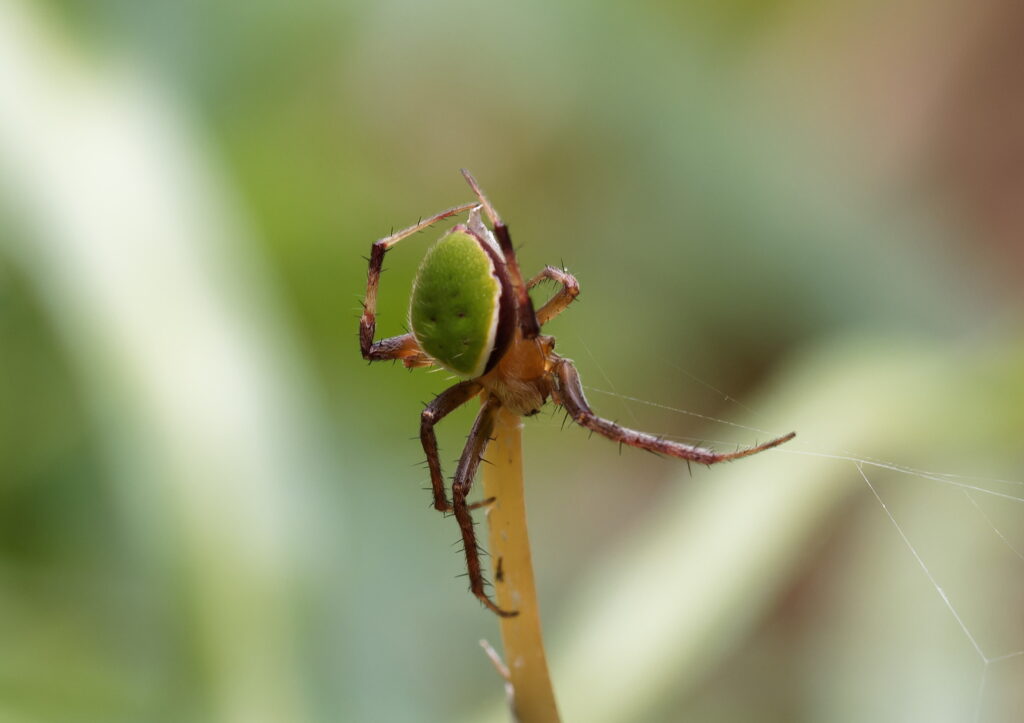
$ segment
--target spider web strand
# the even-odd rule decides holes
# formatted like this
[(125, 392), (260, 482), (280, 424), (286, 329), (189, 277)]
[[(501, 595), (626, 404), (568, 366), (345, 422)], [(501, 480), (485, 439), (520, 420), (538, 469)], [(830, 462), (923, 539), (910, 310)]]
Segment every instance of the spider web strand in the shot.
[(945, 591), (937, 581), (900, 525), (863, 470), (862, 465), (858, 462), (855, 466), (870, 490), (896, 529), (905, 544), (953, 616), (963, 632), (982, 660), (987, 665), (990, 661), (962, 619)]

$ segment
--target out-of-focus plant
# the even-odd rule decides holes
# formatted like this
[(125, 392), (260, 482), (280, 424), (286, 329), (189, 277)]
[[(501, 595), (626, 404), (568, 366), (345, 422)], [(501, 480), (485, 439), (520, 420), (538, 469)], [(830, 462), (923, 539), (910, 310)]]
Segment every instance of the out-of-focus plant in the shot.
[[(567, 718), (671, 720), (997, 720), (1013, 718), (1023, 657), (985, 664), (849, 460), (816, 455), (853, 456), (943, 473), (931, 477), (862, 466), (988, 659), (1023, 648), (1013, 614), (1021, 592), (1019, 503), (934, 480), (1020, 480), (1021, 374), (1017, 246), (1022, 221), (1013, 162), (1019, 5), (1003, 0), (964, 5), (905, 0), (884, 6), (733, 2), (706, 11), (686, 4), (465, 3), (81, 3), (0, 1), (0, 652), (0, 716), (18, 720), (478, 720), (481, 709), (505, 715), (500, 683), (474, 644), (496, 626), (457, 585), (436, 584), (461, 572), (448, 523), (425, 513), (417, 444), (392, 433), (443, 380), (415, 374), (376, 386), (352, 348), (366, 243), (385, 234), (395, 207), (442, 208), (462, 197), (452, 169), (465, 164), (507, 190), (524, 265), (533, 269), (557, 254), (584, 284), (582, 302), (552, 332), (611, 410), (667, 434), (740, 444), (755, 436), (675, 409), (755, 428), (799, 429), (801, 448), (689, 477), (647, 455), (623, 453), (540, 416), (525, 426), (532, 543), (555, 683)], [(412, 280), (414, 253), (390, 262), (394, 290)], [(399, 327), (407, 295), (385, 294), (382, 315)], [(458, 419), (441, 436), (442, 452), (460, 447)]]

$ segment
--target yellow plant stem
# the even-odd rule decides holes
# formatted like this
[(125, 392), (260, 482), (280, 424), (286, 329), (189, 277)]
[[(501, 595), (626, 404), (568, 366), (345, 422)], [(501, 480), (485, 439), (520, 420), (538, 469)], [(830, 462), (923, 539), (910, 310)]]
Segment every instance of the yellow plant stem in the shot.
[(496, 600), (501, 609), (518, 610), (518, 615), (510, 618), (499, 618), (505, 658), (513, 691), (513, 717), (521, 723), (539, 723), (558, 722), (559, 718), (544, 649), (527, 529), (522, 467), (521, 417), (501, 408), (498, 413), (493, 434), (494, 438), (487, 448), (483, 479), (485, 497), (495, 497), (495, 502), (488, 508), (489, 546)]

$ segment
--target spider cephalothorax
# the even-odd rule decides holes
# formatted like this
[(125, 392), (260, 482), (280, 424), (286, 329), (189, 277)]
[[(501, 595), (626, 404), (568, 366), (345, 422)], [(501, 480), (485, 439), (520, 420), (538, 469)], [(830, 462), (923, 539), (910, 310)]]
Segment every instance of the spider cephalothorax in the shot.
[[(502, 406), (524, 417), (537, 413), (549, 398), (564, 409), (576, 423), (620, 443), (708, 465), (751, 455), (793, 439), (795, 432), (733, 453), (720, 453), (629, 429), (593, 414), (572, 361), (554, 353), (554, 338), (540, 334), (540, 328), (567, 307), (580, 293), (575, 277), (550, 265), (524, 284), (507, 228), (470, 173), (462, 171), (478, 201), (451, 208), (372, 244), (366, 297), (360, 323), (360, 344), (363, 358), (373, 361), (401, 359), (407, 367), (439, 365), (463, 379), (437, 396), (422, 412), (420, 437), (429, 466), (435, 509), (454, 513), (462, 533), (471, 591), (490, 609), (503, 617), (517, 613), (500, 609), (487, 595), (470, 511), (493, 500), (469, 504), (466, 499), (493, 428), (495, 414)], [(376, 296), (384, 255), (391, 246), (441, 220), (468, 212), (468, 220), (445, 233), (425, 255), (413, 286), (409, 314), (410, 333), (375, 341)], [(479, 394), (483, 402), (454, 475), (451, 503), (445, 491), (433, 426), (455, 409)], [(545, 279), (559, 283), (562, 288), (536, 311), (527, 291)], [(490, 230), (481, 220), (481, 209), (491, 224)]]

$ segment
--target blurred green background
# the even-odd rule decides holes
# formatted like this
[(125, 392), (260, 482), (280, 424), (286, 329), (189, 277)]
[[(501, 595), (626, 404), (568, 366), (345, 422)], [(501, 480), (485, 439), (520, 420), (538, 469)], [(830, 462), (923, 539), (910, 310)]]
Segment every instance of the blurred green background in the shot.
[[(727, 447), (795, 429), (801, 435), (788, 448), (708, 471), (624, 450), (542, 413), (525, 424), (528, 508), (555, 685), (566, 721), (1016, 721), (1024, 714), (1024, 630), (1019, 613), (1024, 594), (1024, 345), (1020, 293), (1024, 264), (1024, 90), (1019, 81), (1024, 11), (1011, 0), (853, 4), (731, 0), (722, 3), (172, 2), (0, 0), (0, 721), (502, 721), (502, 686), (476, 640), (498, 638), (496, 622), (465, 590), (455, 524), (431, 510), (416, 435), (420, 403), (449, 384), (446, 375), (364, 364), (357, 351), (356, 322), (371, 241), (470, 196), (456, 170), (471, 168), (511, 227), (525, 273), (562, 261), (582, 282), (581, 300), (550, 326), (562, 354), (576, 359), (597, 411), (639, 428)], [(411, 279), (430, 232), (389, 253), (379, 305), (381, 334), (400, 333)], [(449, 469), (472, 417), (462, 409), (439, 432)]]

